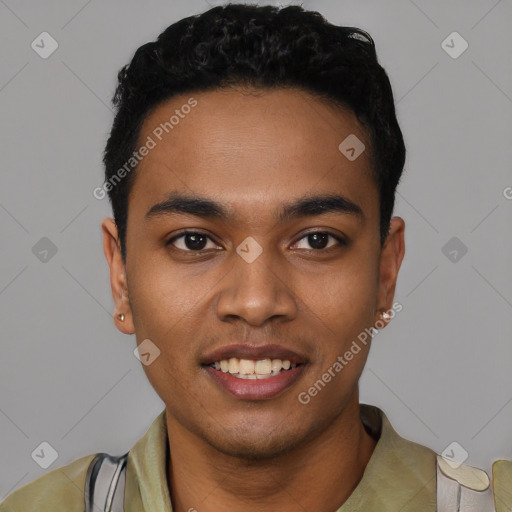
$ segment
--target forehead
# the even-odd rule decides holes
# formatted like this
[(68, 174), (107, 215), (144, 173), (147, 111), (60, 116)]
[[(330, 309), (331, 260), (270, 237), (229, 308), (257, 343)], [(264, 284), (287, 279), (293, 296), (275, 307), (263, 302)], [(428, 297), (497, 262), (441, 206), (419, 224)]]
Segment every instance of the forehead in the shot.
[[(283, 202), (310, 194), (339, 192), (361, 206), (369, 216), (377, 212), (377, 190), (372, 177), (369, 154), (369, 141), (353, 113), (297, 89), (257, 90), (225, 89), (177, 96), (157, 106), (144, 121), (139, 137), (138, 147), (145, 145), (151, 148), (138, 164), (133, 187), (129, 199), (129, 212), (142, 217), (152, 205), (163, 200), (169, 192), (178, 191), (191, 196), (201, 196), (214, 198), (253, 218), (258, 217)], [(349, 159), (343, 151), (346, 139), (359, 150), (365, 145), (366, 149), (355, 159)]]

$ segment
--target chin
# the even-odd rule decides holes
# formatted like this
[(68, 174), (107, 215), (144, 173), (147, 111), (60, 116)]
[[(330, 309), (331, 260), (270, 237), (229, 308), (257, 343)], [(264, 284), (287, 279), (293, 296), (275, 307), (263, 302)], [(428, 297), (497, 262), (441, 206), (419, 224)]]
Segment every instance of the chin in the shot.
[(296, 440), (292, 441), (288, 440), (269, 439), (268, 435), (265, 439), (253, 439), (254, 436), (248, 436), (247, 442), (237, 442), (234, 440), (217, 440), (213, 441), (209, 440), (210, 444), (217, 450), (225, 455), (239, 459), (244, 459), (248, 461), (261, 461), (270, 460), (285, 455), (294, 449), (296, 445)]
[(203, 438), (207, 443), (218, 451), (228, 456), (251, 461), (263, 461), (273, 459), (287, 454), (295, 449), (305, 441), (305, 433), (299, 432), (295, 429), (293, 431), (280, 428), (274, 424), (266, 427), (251, 425), (238, 426), (221, 430), (209, 430)]

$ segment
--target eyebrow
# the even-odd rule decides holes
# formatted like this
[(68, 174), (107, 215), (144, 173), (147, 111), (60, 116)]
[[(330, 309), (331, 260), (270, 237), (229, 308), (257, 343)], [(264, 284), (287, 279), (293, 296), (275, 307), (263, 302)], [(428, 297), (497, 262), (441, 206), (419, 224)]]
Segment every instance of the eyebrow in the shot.
[[(324, 194), (303, 197), (282, 206), (278, 212), (277, 218), (280, 223), (303, 217), (337, 213), (354, 216), (361, 220), (365, 219), (362, 208), (351, 200), (339, 194)], [(148, 210), (145, 216), (146, 219), (178, 214), (186, 214), (206, 218), (216, 219), (226, 222), (232, 222), (235, 218), (235, 214), (220, 203), (209, 198), (187, 195), (176, 192), (170, 192), (164, 201), (154, 205)]]

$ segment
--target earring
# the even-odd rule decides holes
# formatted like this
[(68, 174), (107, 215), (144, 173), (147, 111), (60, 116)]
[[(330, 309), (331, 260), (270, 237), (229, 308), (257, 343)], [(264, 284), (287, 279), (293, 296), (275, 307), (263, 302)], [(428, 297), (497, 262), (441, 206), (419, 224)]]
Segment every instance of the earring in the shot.
[(389, 313), (385, 312), (381, 312), (380, 316), (381, 316), (382, 319), (386, 321), (390, 320), (391, 317)]
[(123, 313), (121, 313), (117, 315), (117, 317), (119, 320), (119, 321), (123, 322), (125, 319), (125, 314)]

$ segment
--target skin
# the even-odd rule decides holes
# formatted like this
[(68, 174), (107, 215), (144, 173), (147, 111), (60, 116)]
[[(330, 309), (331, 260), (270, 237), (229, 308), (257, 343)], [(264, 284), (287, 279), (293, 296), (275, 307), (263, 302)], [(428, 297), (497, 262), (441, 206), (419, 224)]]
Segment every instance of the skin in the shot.
[[(388, 237), (382, 250), (379, 241), (379, 194), (370, 172), (367, 136), (353, 114), (298, 89), (248, 90), (237, 88), (178, 96), (158, 106), (146, 119), (140, 132), (140, 142), (193, 96), (199, 104), (140, 162), (129, 199), (127, 231), (127, 263), (123, 264), (115, 222), (109, 217), (101, 223), (116, 313), (125, 313), (125, 321), (114, 320), (119, 331), (135, 335), (138, 344), (149, 337), (162, 353), (143, 370), (166, 406), (170, 451), (168, 475), (173, 511), (184, 512), (193, 507), (201, 512), (278, 510), (286, 512), (299, 509), (332, 512), (344, 503), (360, 481), (377, 442), (364, 429), (359, 416), (358, 382), (368, 355), (369, 343), (305, 406), (297, 400), (349, 347), (358, 334), (381, 320), (380, 312), (392, 309), (397, 276), (404, 254), (404, 220), (393, 216)], [(199, 364), (201, 356), (219, 347), (244, 341), (254, 345), (277, 343), (307, 356), (308, 363), (300, 380), (273, 399), (248, 401), (233, 397), (218, 387)], [(208, 197), (231, 209), (235, 216), (231, 223), (185, 214), (144, 218), (147, 211), (172, 191)], [(361, 206), (364, 218), (337, 211), (278, 223), (275, 216), (280, 206), (308, 194), (339, 193)], [(339, 143), (352, 133), (365, 143), (367, 150), (351, 162), (338, 149)], [(201, 230), (209, 236), (201, 247), (202, 255), (183, 237), (165, 245), (184, 228)], [(250, 265), (235, 250), (250, 235), (264, 250)], [(330, 236), (319, 250), (307, 235), (312, 231), (344, 236), (349, 244), (343, 246)]]

